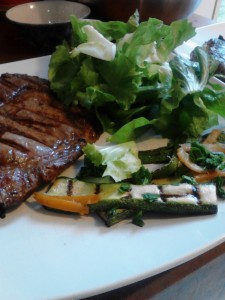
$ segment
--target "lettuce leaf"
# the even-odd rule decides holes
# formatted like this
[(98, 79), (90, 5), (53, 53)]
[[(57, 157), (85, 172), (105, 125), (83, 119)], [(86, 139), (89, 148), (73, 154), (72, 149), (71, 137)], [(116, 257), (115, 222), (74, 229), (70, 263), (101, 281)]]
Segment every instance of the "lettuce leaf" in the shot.
[[(111, 141), (122, 142), (134, 139), (137, 132), (143, 129), (153, 128), (156, 132), (167, 137), (176, 137), (180, 135), (196, 137), (206, 128), (217, 123), (217, 113), (225, 117), (225, 93), (223, 89), (208, 82), (215, 72), (215, 62), (210, 59), (202, 49), (196, 49), (197, 62), (193, 62), (176, 55), (171, 57), (171, 53), (178, 46), (195, 35), (195, 28), (186, 20), (178, 20), (166, 26), (161, 20), (152, 18), (139, 24), (138, 16), (136, 12), (127, 22), (113, 21), (105, 22), (90, 20), (81, 20), (75, 17), (71, 17), (73, 36), (71, 45), (64, 43), (58, 46), (56, 50), (52, 55), (49, 66), (49, 77), (51, 88), (66, 105), (78, 105), (92, 111), (98, 118), (104, 131), (114, 134)], [(79, 49), (79, 44), (87, 46), (90, 41), (86, 28), (87, 25), (93, 27), (94, 32), (98, 31), (104, 38), (97, 38), (99, 43), (105, 43), (105, 39), (114, 44), (116, 48), (115, 58), (108, 60), (104, 59), (104, 53), (97, 58), (90, 54), (78, 53), (73, 49)], [(104, 52), (104, 45), (98, 45), (99, 49)], [(95, 42), (91, 36), (91, 44)]]
[(135, 143), (132, 140), (131, 142), (110, 146), (98, 146), (94, 144), (87, 144), (83, 149), (84, 153), (89, 160), (96, 166), (101, 166), (99, 165), (107, 166), (102, 176), (109, 176), (113, 178), (115, 182), (119, 182), (125, 179), (132, 177), (132, 174), (137, 172), (141, 167), (141, 162), (138, 156), (138, 151)]

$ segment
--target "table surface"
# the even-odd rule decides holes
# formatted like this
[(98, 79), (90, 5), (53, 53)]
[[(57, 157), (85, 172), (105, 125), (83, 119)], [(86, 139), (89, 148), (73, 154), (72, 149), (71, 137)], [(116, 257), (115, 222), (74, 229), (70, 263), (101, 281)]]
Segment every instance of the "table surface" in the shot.
[[(128, 286), (96, 296), (86, 298), (86, 300), (118, 299), (155, 299), (153, 300), (174, 299), (178, 300), (181, 299), (207, 299), (211, 300), (218, 299), (224, 299), (225, 291), (225, 242), (213, 249), (177, 267), (152, 277)], [(12, 25), (6, 19), (2, 11), (0, 14), (0, 63), (4, 63), (51, 54), (49, 51), (41, 51), (32, 47), (23, 40)], [(213, 21), (194, 15), (190, 19), (197, 28), (214, 22)]]

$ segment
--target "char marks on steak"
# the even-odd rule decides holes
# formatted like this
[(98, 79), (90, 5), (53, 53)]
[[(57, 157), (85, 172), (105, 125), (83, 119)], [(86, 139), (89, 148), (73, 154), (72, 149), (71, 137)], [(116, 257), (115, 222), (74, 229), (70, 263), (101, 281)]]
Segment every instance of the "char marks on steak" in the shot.
[(88, 142), (95, 142), (99, 136), (99, 130), (95, 127), (94, 122), (88, 115), (86, 111), (78, 108), (71, 112), (59, 102), (51, 91), (47, 80), (33, 76), (17, 74), (3, 74), (0, 78), (0, 216), (4, 217), (5, 211), (12, 209), (17, 206), (33, 193), (33, 191), (43, 183), (49, 182), (62, 172), (65, 168), (77, 160), (82, 155), (82, 147)]

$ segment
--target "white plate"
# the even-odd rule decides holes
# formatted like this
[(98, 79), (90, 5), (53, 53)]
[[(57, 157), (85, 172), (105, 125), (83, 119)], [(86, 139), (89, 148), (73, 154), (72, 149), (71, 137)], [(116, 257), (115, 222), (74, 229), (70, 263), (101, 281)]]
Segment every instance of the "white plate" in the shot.
[(202, 27), (196, 29), (196, 35), (191, 39), (184, 43), (176, 49), (177, 53), (189, 58), (190, 54), (190, 53), (196, 46), (200, 46), (205, 42), (212, 38), (218, 38), (220, 34), (221, 35), (225, 38), (225, 22), (221, 23), (217, 23)]
[[(107, 229), (104, 224), (96, 217), (79, 217), (53, 213), (40, 208), (37, 204), (26, 202), (13, 212), (9, 213), (5, 219), (0, 220), (1, 257), (0, 262), (0, 289), (1, 299), (8, 300), (15, 299), (20, 300), (73, 299), (79, 299), (111, 290), (127, 285), (157, 274), (187, 261), (199, 255), (225, 241), (225, 201), (219, 203), (219, 210), (217, 215), (178, 218), (172, 217), (165, 218), (157, 217), (145, 220), (145, 226), (141, 228), (133, 225), (128, 220)], [(49, 57), (44, 57), (4, 65), (0, 65), (0, 73), (9, 72), (25, 73), (33, 75), (40, 75), (46, 77)], [(74, 170), (68, 169), (67, 175)]]

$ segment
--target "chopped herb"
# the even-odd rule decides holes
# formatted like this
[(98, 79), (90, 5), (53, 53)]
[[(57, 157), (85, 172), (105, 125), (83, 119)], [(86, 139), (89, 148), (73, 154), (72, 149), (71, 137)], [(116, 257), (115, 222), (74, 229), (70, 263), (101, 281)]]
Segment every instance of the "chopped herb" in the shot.
[(150, 203), (157, 201), (157, 200), (159, 196), (158, 194), (148, 193), (144, 193), (146, 194), (142, 194), (144, 200), (145, 200)]
[(182, 177), (180, 178), (182, 178), (181, 182), (184, 183), (188, 183), (194, 186), (198, 185), (197, 184), (197, 183), (194, 178), (190, 176), (182, 175)]
[(204, 146), (197, 142), (192, 142), (191, 145), (190, 158), (194, 163), (198, 164), (198, 165), (210, 170), (212, 169), (216, 169), (224, 160), (225, 156), (223, 153), (217, 152), (212, 152), (206, 149)]
[(131, 185), (128, 183), (122, 183), (119, 188), (118, 191), (121, 193), (127, 192), (131, 191)]
[(145, 184), (149, 184), (151, 182), (152, 178), (152, 174), (148, 169), (143, 166), (141, 166), (139, 170), (136, 172), (132, 174), (132, 183), (135, 184), (140, 184), (144, 185)]
[(144, 226), (144, 222), (142, 218), (143, 218), (143, 213), (140, 209), (140, 211), (137, 211), (134, 216), (132, 222), (132, 224), (137, 225), (137, 226), (142, 227)]
[(225, 161), (221, 163), (218, 167), (219, 170), (224, 170), (225, 168)]

